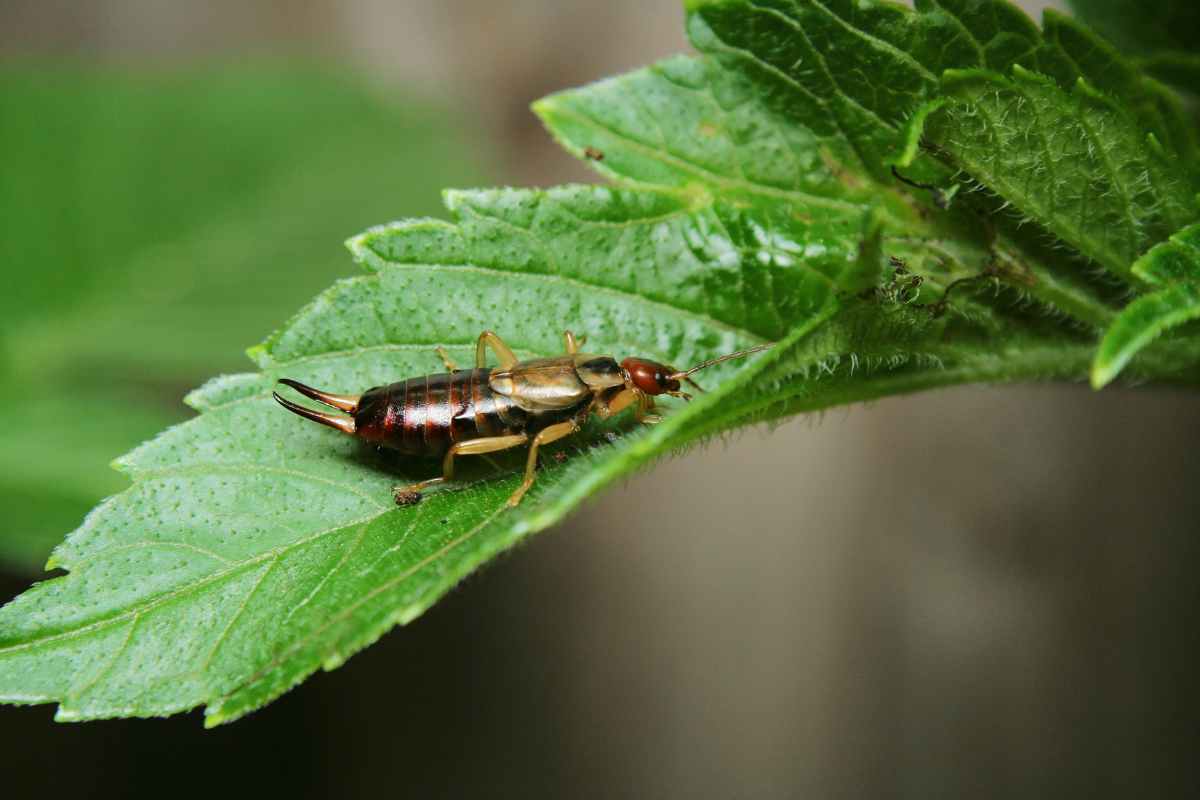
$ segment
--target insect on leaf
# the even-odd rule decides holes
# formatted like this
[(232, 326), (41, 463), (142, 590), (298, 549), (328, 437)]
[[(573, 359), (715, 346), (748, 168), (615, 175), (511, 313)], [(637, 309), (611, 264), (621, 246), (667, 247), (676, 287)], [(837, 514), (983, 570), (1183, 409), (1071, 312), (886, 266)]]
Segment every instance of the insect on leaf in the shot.
[[(997, 73), (1056, 53), (1027, 18), (1003, 2), (920, 2), (916, 11), (891, 3), (691, 1), (688, 27), (700, 56), (681, 57), (541, 101), (534, 107), (557, 139), (617, 185), (453, 192), (446, 197), (453, 220), (409, 220), (373, 228), (350, 242), (367, 274), (337, 282), (251, 353), (259, 371), (217, 378), (189, 396), (199, 414), (120, 459), (134, 486), (100, 505), (56, 551), (53, 564), (69, 574), (37, 585), (0, 610), (0, 699), (24, 703), (57, 702), (59, 719), (162, 715), (204, 705), (209, 725), (235, 719), (270, 701), (318, 669), (335, 667), (393, 627), (415, 618), (477, 566), (562, 518), (589, 495), (663, 454), (735, 426), (851, 402), (958, 383), (1086, 376), (1098, 331), (1116, 315), (1112, 288), (1077, 269), (1081, 252), (1130, 277), (1129, 263), (1189, 206), (1179, 176), (1124, 171), (1159, 169), (1142, 139), (1129, 131), (1127, 101), (1081, 89), (1068, 95), (1049, 76)], [(670, 400), (659, 425), (638, 427), (626, 418), (593, 425), (564, 446), (566, 463), (543, 462), (532, 490), (515, 510), (504, 505), (520, 477), (511, 462), (481, 463), (414, 506), (396, 507), (390, 489), (437, 473), (437, 464), (387, 457), (277, 408), (270, 391), (283, 376), (341, 394), (444, 369), (435, 346), (468, 365), (481, 330), (496, 329), (522, 358), (560, 354), (567, 328), (586, 336), (589, 352), (646, 357), (682, 368), (742, 348), (776, 341), (765, 353), (699, 374), (708, 391), (687, 406)], [(1100, 211), (1103, 232), (1063, 196), (1064, 213), (1031, 192), (1024, 196), (1046, 230), (1061, 236), (1044, 247), (989, 219), (990, 208), (956, 200), (952, 170), (922, 150), (917, 114), (934, 130), (946, 86), (959, 107), (1044, 106), (1078, 127), (1100, 114), (1128, 167), (1111, 174), (1060, 142), (1051, 156), (1077, 158), (1067, 194), (1091, 179), (1139, 186)], [(1022, 160), (985, 176), (996, 193), (1027, 191), (1047, 150), (1018, 136), (1006, 142)], [(1136, 377), (1195, 380), (1183, 359), (1151, 347), (1128, 367)], [(974, 123), (958, 156), (987, 164), (981, 147), (996, 128)], [(1093, 240), (1114, 249), (1103, 261)], [(917, 177), (892, 174), (900, 163)]]
[[(776, 291), (768, 264), (757, 281), (718, 281), (744, 260), (740, 246), (714, 237), (734, 222), (712, 209), (694, 210), (671, 196), (582, 187), (552, 192), (489, 192), (451, 196), (460, 224), (420, 222), (373, 230), (352, 245), (374, 272), (335, 284), (254, 352), (262, 372), (216, 379), (189, 398), (202, 413), (120, 459), (135, 485), (98, 507), (55, 553), (52, 564), (70, 574), (37, 586), (0, 611), (0, 695), (13, 702), (60, 702), (59, 719), (165, 714), (207, 704), (210, 725), (237, 717), (277, 696), (319, 667), (331, 668), (396, 624), (411, 620), (475, 567), (527, 535), (552, 524), (586, 495), (692, 435), (686, 420), (708, 409), (736, 413), (738, 380), (785, 353), (776, 349), (747, 364), (723, 365), (704, 378), (714, 390), (654, 428), (583, 449), (562, 466), (546, 465), (530, 497), (514, 511), (503, 504), (518, 480), (514, 470), (502, 471), (430, 495), (415, 508), (395, 507), (391, 486), (427, 475), (433, 464), (384, 461), (352, 440), (283, 413), (269, 396), (277, 377), (348, 391), (442, 369), (433, 348), (443, 344), (461, 363), (469, 363), (476, 334), (499, 326), (522, 357), (559, 353), (561, 332), (568, 325), (589, 336), (588, 347), (599, 352), (636, 353), (679, 365), (789, 335), (830, 315), (833, 282), (808, 271)], [(765, 312), (751, 320), (745, 309), (752, 302)], [(510, 331), (496, 322), (517, 318)], [(452, 314), (441, 301), (457, 298)]]

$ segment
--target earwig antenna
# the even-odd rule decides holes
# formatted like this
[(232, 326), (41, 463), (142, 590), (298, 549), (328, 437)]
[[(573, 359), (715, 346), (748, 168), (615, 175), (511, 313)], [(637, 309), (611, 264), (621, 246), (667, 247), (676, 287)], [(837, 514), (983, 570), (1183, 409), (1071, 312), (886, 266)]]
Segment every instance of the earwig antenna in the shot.
[(690, 383), (695, 384), (689, 380), (689, 376), (699, 371), (726, 361), (743, 357), (771, 348), (775, 343), (771, 342), (721, 356), (701, 363), (685, 371), (677, 372), (667, 376), (668, 380), (686, 380)]

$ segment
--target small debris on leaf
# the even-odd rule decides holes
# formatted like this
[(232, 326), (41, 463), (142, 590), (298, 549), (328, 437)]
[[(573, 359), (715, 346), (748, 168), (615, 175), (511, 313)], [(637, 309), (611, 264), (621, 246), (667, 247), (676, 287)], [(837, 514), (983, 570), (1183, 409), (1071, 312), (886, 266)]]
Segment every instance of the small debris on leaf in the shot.
[(414, 505), (420, 502), (423, 495), (419, 492), (397, 489), (394, 493), (394, 497), (395, 501), (398, 506), (409, 506)]

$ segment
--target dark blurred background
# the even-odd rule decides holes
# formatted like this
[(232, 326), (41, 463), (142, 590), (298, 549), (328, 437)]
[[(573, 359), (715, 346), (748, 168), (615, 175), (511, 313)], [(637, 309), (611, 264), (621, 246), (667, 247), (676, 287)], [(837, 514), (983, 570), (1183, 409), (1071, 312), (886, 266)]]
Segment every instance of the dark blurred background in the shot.
[[(184, 782), (212, 793), (258, 788), (292, 796), (978, 797), (1188, 795), (1197, 789), (1194, 617), (1200, 556), (1200, 409), (1189, 393), (1052, 387), (962, 389), (883, 402), (746, 433), (662, 465), (591, 502), (568, 522), (485, 569), (419, 620), (241, 722), (205, 733), (199, 713), (167, 720), (53, 724), (51, 707), (0, 708), (0, 786), (5, 796), (176, 794)], [(441, 187), (591, 180), (542, 130), (527, 105), (546, 92), (587, 82), (687, 49), (676, 0), (449, 0), (162, 3), (151, 0), (0, 1), (0, 500), (0, 599), (9, 599), (38, 577), (47, 553), (99, 498), (124, 485), (106, 463), (167, 424), (188, 417), (180, 397), (212, 374), (248, 369), (242, 354), (324, 286), (356, 270), (340, 242), (372, 223), (439, 212)]]

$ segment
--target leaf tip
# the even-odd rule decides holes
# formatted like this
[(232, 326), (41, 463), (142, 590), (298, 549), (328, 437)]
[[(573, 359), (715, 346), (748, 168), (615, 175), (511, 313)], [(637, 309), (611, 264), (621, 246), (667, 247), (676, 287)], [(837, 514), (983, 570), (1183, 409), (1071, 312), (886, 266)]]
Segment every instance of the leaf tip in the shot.
[(79, 713), (60, 704), (57, 708), (54, 715), (53, 720), (60, 723), (67, 722), (77, 722), (82, 720), (83, 718)]
[(271, 358), (269, 352), (268, 342), (264, 342), (253, 346), (246, 349), (245, 354), (255, 365), (261, 368), (265, 368), (271, 364)]
[(1106, 359), (1102, 360), (1098, 357), (1093, 363), (1090, 372), (1090, 385), (1093, 390), (1100, 390), (1112, 382), (1120, 371), (1121, 365), (1112, 363)]
[(206, 410), (206, 405), (203, 399), (202, 386), (187, 392), (183, 398), (183, 403), (190, 408), (197, 411), (201, 411)]
[(371, 229), (350, 237), (344, 241), (344, 245), (351, 254), (356, 263), (362, 263), (366, 261), (369, 253), (368, 239), (372, 233)]
[(885, 159), (885, 165), (903, 168), (911, 166), (920, 151), (920, 144), (924, 131), (926, 122), (931, 115), (948, 104), (948, 99), (944, 97), (938, 97), (933, 100), (927, 102), (918, 107), (904, 124), (903, 133), (903, 143), (899, 151)]
[(444, 207), (453, 214), (457, 215), (465, 204), (469, 203), (469, 198), (478, 193), (471, 190), (448, 188), (442, 190), (441, 194)]
[(554, 113), (557, 109), (555, 99), (557, 94), (552, 94), (535, 100), (531, 103), (530, 107), (534, 114), (540, 118), (544, 123), (548, 124), (548, 120)]

